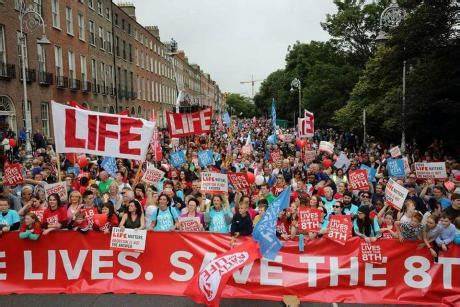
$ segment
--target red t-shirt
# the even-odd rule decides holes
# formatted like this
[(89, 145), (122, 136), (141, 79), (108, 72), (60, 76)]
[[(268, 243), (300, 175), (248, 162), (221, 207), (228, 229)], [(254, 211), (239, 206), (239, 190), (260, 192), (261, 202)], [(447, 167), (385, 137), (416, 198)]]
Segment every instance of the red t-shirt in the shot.
[(46, 209), (44, 208), (32, 208), (28, 211), (35, 214), (41, 223), (42, 221), (43, 223), (43, 219), (44, 213)]
[[(382, 233), (382, 239), (393, 239), (393, 237), (389, 231), (388, 230), (384, 230)], [(381, 229), (383, 228), (387, 228), (387, 227), (386, 223), (382, 223), (381, 228)], [(396, 232), (396, 228), (394, 224), (393, 225), (391, 229), (393, 232)]]
[(44, 228), (47, 228), (49, 224), (53, 224), (57, 222), (61, 224), (61, 228), (62, 228), (66, 225), (67, 221), (67, 210), (66, 208), (61, 206), (62, 207), (59, 207), (55, 210), (50, 210), (52, 209), (48, 207), (45, 211), (43, 215), (43, 224)]
[(81, 211), (82, 212), (85, 214), (85, 217), (88, 223), (89, 228), (92, 229), (93, 229), (94, 219), (94, 215), (97, 214), (98, 214), (97, 208), (95, 207), (92, 207), (88, 208), (82, 208)]
[(20, 232), (25, 232), (27, 230), (31, 231), (31, 233), (40, 235), (42, 232), (41, 228), (41, 224), (39, 223), (35, 223), (31, 226), (33, 227), (29, 227), (24, 223), (21, 225)]
[(111, 231), (112, 227), (114, 227), (118, 226), (119, 222), (118, 219), (114, 213), (101, 228), (96, 225), (94, 225), (94, 229), (99, 231), (103, 232), (106, 230)]

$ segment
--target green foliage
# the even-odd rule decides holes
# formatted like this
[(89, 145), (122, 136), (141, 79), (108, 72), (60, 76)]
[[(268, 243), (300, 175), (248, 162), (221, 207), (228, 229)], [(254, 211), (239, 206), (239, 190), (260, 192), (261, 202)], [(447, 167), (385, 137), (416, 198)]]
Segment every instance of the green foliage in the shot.
[(233, 93), (232, 93), (228, 95), (226, 102), (228, 106), (227, 111), (236, 116), (246, 118), (251, 118), (256, 115), (256, 111), (254, 105), (250, 99), (239, 94)]

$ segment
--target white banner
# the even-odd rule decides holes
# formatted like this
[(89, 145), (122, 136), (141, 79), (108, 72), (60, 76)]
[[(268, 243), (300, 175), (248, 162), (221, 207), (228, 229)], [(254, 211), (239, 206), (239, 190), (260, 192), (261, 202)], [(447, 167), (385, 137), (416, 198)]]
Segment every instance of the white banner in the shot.
[(396, 158), (402, 155), (400, 150), (399, 146), (396, 146), (394, 147), (389, 150), (391, 155), (391, 157)]
[(434, 179), (440, 179), (447, 178), (446, 167), (446, 166), (445, 162), (432, 162), (428, 163), (427, 162), (423, 163), (415, 163), (416, 178), (420, 178), (429, 179), (429, 178)]
[(60, 182), (52, 184), (47, 184), (44, 186), (45, 192), (45, 197), (47, 201), (48, 199), (48, 197), (52, 194), (58, 194), (62, 202), (63, 201), (67, 201), (67, 193), (66, 182)]
[(146, 230), (141, 230), (124, 228), (123, 230), (118, 227), (113, 227), (111, 235), (110, 246), (111, 249), (120, 250), (134, 251), (139, 252), (145, 252), (145, 245), (147, 234)]
[(330, 154), (332, 154), (334, 149), (334, 145), (332, 143), (324, 141), (321, 141), (319, 146), (319, 150), (322, 151), (326, 152)]
[(338, 169), (341, 168), (345, 172), (347, 171), (351, 163), (347, 156), (344, 152), (341, 152), (337, 160), (334, 165), (334, 167)]
[(385, 193), (385, 203), (386, 203), (391, 206), (400, 211), (408, 194), (408, 190), (399, 184), (391, 178), (390, 178), (386, 186)]
[(149, 144), (153, 134), (154, 124), (143, 119), (133, 118), (121, 115), (96, 112), (75, 108), (51, 101), (52, 113), (56, 148), (56, 152), (61, 153), (81, 153), (137, 160), (145, 160)]
[(201, 173), (201, 192), (207, 194), (224, 194), (228, 193), (228, 179), (227, 174), (223, 174), (210, 172), (205, 172)]
[(313, 137), (314, 135), (314, 117), (313, 113), (308, 113), (310, 114), (306, 114), (305, 118), (298, 118), (298, 129), (299, 137)]

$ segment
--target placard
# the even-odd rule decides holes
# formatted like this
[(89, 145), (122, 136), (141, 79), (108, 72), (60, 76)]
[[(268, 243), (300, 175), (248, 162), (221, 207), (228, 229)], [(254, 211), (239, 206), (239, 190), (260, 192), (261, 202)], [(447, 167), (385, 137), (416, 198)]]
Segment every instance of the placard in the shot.
[(122, 250), (140, 252), (145, 252), (145, 246), (147, 234), (147, 230), (142, 230), (132, 229), (126, 228), (122, 229), (119, 227), (113, 227), (112, 230), (110, 244), (110, 248), (116, 250)]
[(390, 153), (391, 157), (396, 158), (400, 156), (402, 156), (402, 154), (400, 150), (399, 146), (396, 146), (390, 149)]
[(388, 159), (387, 162), (387, 170), (390, 177), (404, 178), (406, 174), (405, 171), (404, 165), (404, 161), (401, 159)]
[(317, 232), (320, 230), (321, 226), (320, 219), (321, 219), (321, 215), (323, 211), (315, 208), (311, 208), (299, 207), (298, 210), (298, 215), (299, 219), (298, 226), (299, 230), (305, 232)]
[(177, 152), (172, 152), (170, 155), (170, 162), (173, 167), (178, 168), (182, 166), (182, 164), (186, 163), (186, 159), (185, 155), (183, 151), (175, 151)]
[(367, 170), (363, 169), (359, 169), (361, 170), (354, 170), (349, 172), (349, 183), (352, 189), (352, 190), (357, 191), (355, 190), (363, 191), (367, 191), (369, 190), (369, 186), (368, 175)]
[(211, 128), (212, 108), (207, 108), (198, 112), (188, 113), (175, 113), (167, 111), (166, 116), (169, 133), (171, 137), (176, 137), (178, 138), (193, 135), (199, 135), (205, 133), (209, 133)]
[(331, 240), (340, 244), (341, 245), (345, 245), (347, 241), (352, 235), (352, 231), (351, 216), (347, 215), (330, 215), (329, 218), (328, 229), (326, 237)]
[(307, 113), (305, 118), (298, 118), (298, 131), (299, 137), (305, 137), (310, 138), (314, 136), (314, 117), (313, 113), (309, 113), (308, 115)]
[(228, 179), (227, 174), (214, 173), (210, 172), (202, 172), (201, 175), (201, 192), (207, 194), (224, 194), (228, 193)]
[(24, 179), (22, 173), (22, 165), (18, 163), (14, 163), (16, 164), (9, 164), (5, 166), (3, 174), (3, 185), (8, 186), (13, 186), (24, 183)]
[(445, 162), (425, 162), (423, 163), (415, 163), (415, 167), (416, 175), (417, 178), (430, 179), (442, 179), (447, 178), (446, 167), (446, 166)]
[(347, 156), (344, 152), (341, 152), (334, 165), (334, 166), (336, 169), (340, 169), (340, 168), (345, 172), (347, 171), (351, 163)]
[(200, 167), (204, 168), (208, 166), (209, 165), (214, 165), (215, 161), (214, 163), (213, 152), (210, 150), (204, 150), (198, 152), (198, 160)]
[(325, 141), (321, 141), (319, 146), (319, 150), (330, 154), (333, 154), (334, 148), (334, 144)]
[(230, 182), (236, 190), (241, 191), (247, 191), (250, 187), (250, 186), (247, 180), (247, 175), (244, 173), (228, 173), (228, 178)]
[(59, 195), (61, 201), (67, 201), (67, 191), (66, 182), (57, 182), (59, 183), (50, 184), (46, 184), (44, 187), (45, 191), (45, 196), (47, 200), (49, 196), (56, 193)]
[(149, 183), (147, 184), (152, 184), (156, 186), (161, 181), (165, 174), (164, 172), (158, 169), (152, 164), (149, 163), (145, 172), (142, 178), (143, 181)]
[(363, 263), (383, 264), (387, 262), (387, 257), (383, 256), (382, 253), (382, 249), (379, 243), (378, 242), (372, 243), (364, 241), (360, 241), (359, 257), (360, 261), (365, 262)]
[(200, 218), (198, 217), (179, 217), (178, 219), (180, 223), (180, 227), (179, 230), (181, 231), (198, 232), (202, 230), (200, 226)]
[(400, 185), (394, 180), (390, 178), (386, 186), (385, 193), (385, 203), (393, 207), (398, 210), (401, 210), (408, 193), (408, 189), (407, 189)]

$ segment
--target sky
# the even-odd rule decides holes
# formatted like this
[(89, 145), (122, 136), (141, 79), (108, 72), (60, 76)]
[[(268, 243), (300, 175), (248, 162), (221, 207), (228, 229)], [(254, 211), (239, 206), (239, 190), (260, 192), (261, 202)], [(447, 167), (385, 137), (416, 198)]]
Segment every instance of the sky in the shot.
[[(326, 41), (329, 35), (321, 28), (320, 23), (325, 20), (326, 14), (335, 12), (335, 7), (332, 0), (134, 0), (137, 19), (143, 26), (154, 25), (159, 26), (161, 41), (169, 41), (172, 36), (178, 43), (178, 47), (186, 52), (190, 63), (196, 63), (216, 81), (222, 91), (238, 93), (251, 97), (251, 84), (242, 85), (239, 81), (250, 81), (253, 74), (255, 80), (264, 80), (271, 72), (284, 67), (287, 47), (297, 41), (306, 42), (313, 40)], [(260, 85), (260, 81), (256, 87), (256, 92)]]

